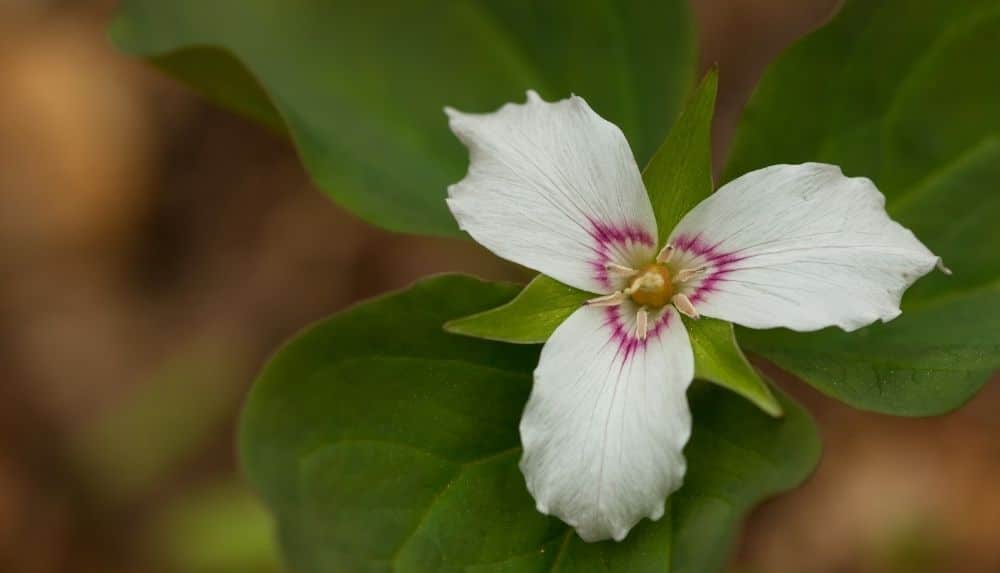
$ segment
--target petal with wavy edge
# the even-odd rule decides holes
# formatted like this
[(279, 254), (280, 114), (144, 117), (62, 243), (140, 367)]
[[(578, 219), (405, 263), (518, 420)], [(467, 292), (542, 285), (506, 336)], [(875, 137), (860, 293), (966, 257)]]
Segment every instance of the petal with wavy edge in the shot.
[(583, 540), (622, 539), (643, 516), (656, 520), (663, 516), (666, 497), (681, 485), (686, 467), (682, 451), (692, 428), (685, 392), (694, 375), (693, 356), (687, 333), (675, 309), (667, 307), (650, 315), (648, 336), (642, 342), (634, 337), (636, 306), (627, 303), (617, 307), (582, 307), (559, 326), (545, 345), (535, 375), (534, 386), (519, 427), (525, 452), (519, 464), (540, 512), (557, 516), (575, 528)]
[(675, 228), (669, 240), (676, 248), (675, 260), (679, 266), (707, 269), (684, 290), (701, 314), (756, 328), (784, 327), (807, 332), (835, 325), (849, 332), (879, 320), (888, 321), (899, 315), (902, 294), (916, 280), (933, 269), (940, 260), (907, 229), (888, 217), (884, 197), (869, 179), (845, 177), (838, 166), (810, 163), (799, 165), (776, 165), (751, 172), (726, 184), (690, 211)]
[(491, 114), (466, 114), (447, 108), (451, 129), (469, 149), (470, 165), (465, 179), (449, 187), (448, 205), (462, 229), (499, 256), (552, 277), (564, 283), (593, 293), (608, 293), (623, 287), (624, 278), (605, 271), (608, 262), (631, 267), (650, 261), (654, 254), (657, 227), (640, 173), (624, 135), (616, 126), (597, 115), (582, 98), (575, 96), (551, 104), (529, 90), (525, 104), (508, 104)]

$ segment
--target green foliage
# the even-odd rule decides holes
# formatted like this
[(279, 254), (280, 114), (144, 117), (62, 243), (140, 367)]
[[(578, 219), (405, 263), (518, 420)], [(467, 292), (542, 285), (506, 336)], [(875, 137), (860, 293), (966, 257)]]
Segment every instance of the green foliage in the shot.
[(491, 340), (522, 344), (543, 344), (560, 324), (585, 302), (596, 295), (566, 285), (544, 275), (538, 275), (511, 300), (503, 305), (469, 316), (450, 321), (444, 325), (447, 332)]
[(667, 516), (658, 522), (642, 522), (623, 543), (585, 544), (562, 523), (537, 513), (516, 465), (520, 454), (517, 426), (537, 360), (537, 347), (506, 345), (448, 334), (439, 326), (446, 321), (497, 306), (515, 295), (517, 288), (453, 275), (423, 281), (406, 291), (366, 303), (328, 319), (305, 331), (276, 355), (257, 382), (243, 417), (241, 439), (244, 468), (275, 512), (290, 568), (300, 573), (336, 571), (624, 571), (676, 571), (703, 573), (719, 569), (740, 517), (758, 500), (798, 484), (813, 468), (820, 454), (815, 428), (802, 409), (784, 397), (785, 418), (769, 418), (742, 399), (710, 386), (696, 386), (690, 395), (696, 425), (686, 453), (689, 463), (687, 485), (673, 496)]
[(782, 414), (781, 407), (768, 386), (750, 364), (738, 345), (732, 324), (724, 321), (704, 317), (695, 321), (684, 316), (684, 323), (689, 335), (695, 359), (695, 374), (697, 378), (715, 383), (732, 390), (750, 400), (770, 415), (777, 416)]
[(229, 107), (236, 112), (260, 123), (277, 132), (284, 132), (284, 124), (278, 111), (256, 80), (229, 52), (218, 48), (208, 47), (182, 49), (150, 57), (151, 62), (161, 70), (181, 79), (210, 100)]
[(905, 297), (902, 317), (850, 334), (831, 329), (813, 334), (740, 330), (740, 338), (746, 345), (825, 392), (856, 407), (901, 415), (931, 415), (955, 408), (973, 395), (1000, 365), (1000, 207), (997, 192), (1000, 169), (1000, 62), (993, 55), (1000, 53), (1000, 5), (990, 0), (869, 1), (853, 0), (833, 22), (780, 57), (764, 77), (739, 128), (726, 177), (732, 177), (769, 164), (820, 161), (842, 165), (846, 174), (870, 176), (887, 197), (889, 213), (909, 228), (952, 268), (954, 276), (934, 275), (922, 279)]
[(398, 2), (235, 0), (124, 0), (110, 32), (117, 45), (128, 52), (158, 58), (162, 67), (225, 104), (271, 125), (279, 114), (317, 185), (333, 199), (371, 223), (391, 230), (440, 235), (457, 235), (458, 229), (443, 203), (447, 185), (461, 179), (467, 161), (464, 149), (449, 132), (441, 109), (447, 104), (466, 111), (490, 111), (507, 102), (521, 100), (530, 87), (550, 99), (566, 98), (571, 92), (584, 96), (595, 109), (622, 128), (641, 162), (648, 160), (674, 118), (694, 71), (694, 36), (685, 0), (640, 0), (583, 2), (564, 0), (541, 2), (493, 0)]
[[(685, 487), (671, 497), (665, 519), (639, 524), (624, 543), (585, 544), (562, 523), (537, 513), (516, 464), (520, 454), (517, 429), (541, 343), (588, 295), (541, 276), (524, 289), (445, 275), (339, 314), (307, 330), (276, 355), (258, 380), (245, 411), (240, 438), (245, 471), (274, 511), (288, 564), (297, 573), (336, 571), (666, 571), (700, 573), (719, 570), (740, 517), (760, 499), (798, 484), (818, 461), (816, 428), (798, 405), (772, 392), (745, 359), (727, 322), (687, 320), (699, 378), (723, 384), (779, 418), (769, 417), (739, 396), (699, 383), (689, 393), (695, 420)], [(251, 0), (124, 0), (111, 34), (121, 48), (145, 56), (214, 99), (291, 137), (321, 190), (373, 224), (400, 231), (445, 235), (459, 233), (443, 202), (446, 186), (461, 178), (467, 154), (447, 130), (441, 107), (487, 112), (533, 88), (551, 100), (576, 92), (625, 132), (639, 162), (651, 161), (643, 174), (663, 240), (683, 214), (711, 192), (710, 128), (717, 78), (709, 73), (659, 150), (693, 72), (693, 38), (685, 1), (521, 2), (478, 0), (407, 3)], [(1000, 203), (994, 191), (1000, 172), (1000, 68), (1000, 7), (990, 0), (848, 0), (842, 15), (786, 53), (766, 74), (737, 133), (727, 178), (770, 164), (818, 161), (840, 164), (848, 175), (871, 176), (887, 196), (889, 211), (946, 260), (956, 274), (927, 277), (908, 293), (901, 318), (854, 333), (740, 330), (739, 337), (752, 349), (828, 393), (857, 407), (910, 416), (951, 410), (972, 395), (1000, 365)], [(532, 344), (506, 345), (472, 337)]]
[(658, 227), (659, 244), (663, 245), (673, 229), (686, 213), (714, 191), (712, 177), (711, 130), (714, 113), (718, 81), (718, 71), (713, 68), (703, 79), (665, 140), (644, 170), (643, 180), (652, 204)]

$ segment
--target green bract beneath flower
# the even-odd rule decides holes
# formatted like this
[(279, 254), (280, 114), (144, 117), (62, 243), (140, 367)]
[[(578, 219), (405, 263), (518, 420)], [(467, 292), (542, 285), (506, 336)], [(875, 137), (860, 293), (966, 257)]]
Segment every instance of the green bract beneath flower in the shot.
[(584, 540), (623, 539), (640, 518), (660, 519), (667, 496), (681, 485), (686, 465), (682, 451), (690, 433), (691, 423), (685, 393), (695, 374), (694, 352), (681, 315), (714, 317), (753, 328), (783, 327), (806, 332), (835, 325), (847, 331), (898, 316), (903, 291), (940, 262), (912, 233), (887, 217), (882, 196), (869, 179), (845, 177), (838, 167), (816, 163), (772, 166), (737, 178), (690, 209), (660, 243), (660, 230), (640, 173), (621, 130), (597, 115), (579, 96), (551, 104), (529, 91), (526, 104), (507, 104), (493, 114), (471, 115), (448, 109), (452, 131), (468, 146), (471, 159), (467, 177), (449, 188), (448, 204), (461, 227), (494, 253), (594, 295), (555, 329), (543, 348), (529, 401), (519, 426), (524, 450), (520, 466), (540, 512), (555, 515), (574, 527)]

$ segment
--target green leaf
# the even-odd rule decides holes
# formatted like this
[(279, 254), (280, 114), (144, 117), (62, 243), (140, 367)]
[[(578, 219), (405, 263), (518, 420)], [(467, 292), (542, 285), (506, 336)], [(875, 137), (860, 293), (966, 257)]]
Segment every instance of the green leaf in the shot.
[(713, 192), (711, 146), (711, 129), (717, 91), (718, 73), (714, 68), (705, 76), (667, 137), (643, 172), (643, 180), (652, 203), (659, 231), (659, 244), (664, 244), (675, 226), (687, 212)]
[[(360, 2), (352, 0), (211, 0), (123, 0), (110, 32), (117, 46), (130, 53), (156, 58), (168, 71), (229, 106), (268, 123), (280, 116), (317, 185), (334, 200), (371, 223), (396, 231), (455, 236), (459, 231), (444, 203), (447, 185), (462, 179), (468, 154), (449, 131), (442, 109), (447, 104), (466, 111), (489, 112), (510, 101), (523, 101), (525, 89), (535, 89), (551, 100), (577, 93), (625, 132), (640, 161), (647, 161), (673, 121), (693, 77), (695, 63), (694, 32), (686, 0), (663, 0), (511, 2), (507, 0)], [(224, 67), (218, 53), (229, 53), (232, 61)]]
[(453, 320), (445, 324), (447, 332), (491, 340), (523, 344), (543, 344), (560, 324), (585, 302), (596, 295), (568, 286), (540, 273), (509, 302), (500, 306), (469, 316)]
[(688, 332), (694, 354), (697, 378), (715, 383), (732, 390), (748, 399), (772, 416), (780, 416), (782, 412), (781, 407), (768, 386), (754, 369), (741, 351), (736, 339), (732, 323), (705, 317), (695, 320), (682, 317)]
[(446, 334), (440, 324), (500, 304), (514, 296), (517, 288), (453, 275), (424, 280), (408, 290), (357, 306), (307, 329), (273, 358), (256, 383), (241, 421), (241, 452), (245, 471), (275, 513), (289, 569), (301, 573), (337, 571), (458, 571), (487, 572), (594, 571), (706, 573), (720, 569), (740, 518), (759, 500), (799, 484), (816, 464), (820, 452), (815, 426), (799, 406), (782, 397), (786, 417), (771, 419), (740, 398), (710, 386), (697, 386), (689, 393), (695, 425), (686, 453), (689, 468), (685, 486), (672, 497), (667, 516), (658, 522), (642, 522), (623, 543), (584, 543), (558, 520), (537, 513), (517, 466), (520, 453), (517, 425), (531, 386), (531, 373), (537, 361), (538, 347), (505, 345)]
[(991, 0), (866, 1), (851, 0), (833, 22), (780, 57), (764, 77), (739, 128), (727, 170), (728, 178), (771, 164), (816, 161), (839, 164), (848, 175), (871, 177), (887, 197), (889, 214), (908, 227), (953, 269), (953, 277), (937, 273), (920, 280), (904, 299), (902, 317), (849, 334), (831, 329), (809, 334), (780, 331), (739, 331), (745, 345), (829, 394), (856, 407), (901, 415), (930, 415), (952, 410), (972, 396), (1000, 365), (1000, 251), (993, 247), (1000, 243), (1000, 197), (997, 193), (1000, 159), (1000, 60), (984, 55), (1000, 53), (1000, 5)]

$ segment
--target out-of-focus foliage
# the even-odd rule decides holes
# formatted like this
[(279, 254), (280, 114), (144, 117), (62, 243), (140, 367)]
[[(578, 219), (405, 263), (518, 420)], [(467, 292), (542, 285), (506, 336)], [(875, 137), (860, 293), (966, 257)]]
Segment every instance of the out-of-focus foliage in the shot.
[(278, 573), (281, 569), (270, 515), (257, 498), (243, 486), (236, 483), (223, 483), (196, 489), (170, 504), (169, 508), (159, 519), (153, 542), (162, 561), (173, 571), (180, 573)]
[(206, 2), (199, 0), (124, 0), (111, 35), (124, 50), (156, 58), (164, 68), (227, 105), (271, 125), (285, 124), (316, 183), (332, 198), (371, 223), (391, 230), (448, 236), (459, 232), (443, 201), (447, 185), (460, 179), (466, 162), (465, 151), (448, 131), (442, 108), (447, 104), (466, 111), (487, 111), (524, 97), (525, 89), (535, 89), (548, 98), (563, 98), (574, 92), (586, 98), (601, 114), (622, 127), (642, 163), (649, 159), (675, 117), (694, 70), (694, 36), (685, 0), (511, 2), (507, 0), (482, 0), (414, 2), (358, 2), (351, 0), (233, 0)]
[[(276, 514), (290, 567), (297, 572), (360, 571), (384, 567), (399, 571), (620, 571), (624, 572), (665, 571), (700, 573), (717, 570), (726, 561), (726, 548), (742, 515), (760, 499), (796, 485), (813, 469), (819, 454), (818, 436), (811, 420), (800, 407), (783, 397), (784, 418), (773, 419), (733, 393), (705, 384), (690, 393), (695, 425), (687, 453), (689, 468), (685, 486), (672, 497), (667, 515), (658, 522), (642, 522), (624, 542), (583, 543), (564, 523), (538, 513), (516, 465), (520, 455), (517, 423), (529, 392), (538, 347), (505, 345), (444, 333), (439, 325), (453, 318), (496, 306), (514, 296), (518, 288), (452, 275), (423, 281), (410, 289), (343, 312), (307, 330), (277, 354), (257, 382), (245, 412), (241, 437), (244, 465)], [(398, 328), (399, 317), (406, 315), (407, 329)]]
[(76, 437), (75, 451), (93, 486), (107, 502), (124, 502), (150, 491), (162, 479), (193, 454), (218, 428), (224, 426), (225, 418), (242, 385), (233, 364), (236, 358), (230, 349), (218, 340), (195, 340), (192, 348), (174, 357), (122, 403)]
[(740, 329), (739, 336), (746, 346), (800, 376), (828, 394), (860, 408), (905, 415), (939, 414), (963, 403), (1000, 367), (1000, 198), (1000, 52), (1000, 5), (991, 0), (854, 1), (830, 24), (784, 54), (765, 75), (739, 129), (727, 171), (727, 178), (770, 164), (820, 161), (841, 165), (847, 175), (871, 177), (886, 196), (890, 214), (915, 232), (954, 272), (953, 277), (937, 273), (923, 279), (905, 296), (902, 317), (851, 334), (832, 329), (812, 334)]

